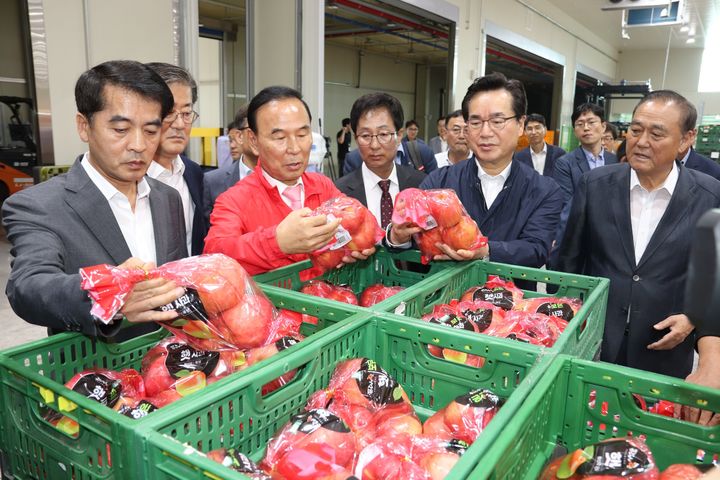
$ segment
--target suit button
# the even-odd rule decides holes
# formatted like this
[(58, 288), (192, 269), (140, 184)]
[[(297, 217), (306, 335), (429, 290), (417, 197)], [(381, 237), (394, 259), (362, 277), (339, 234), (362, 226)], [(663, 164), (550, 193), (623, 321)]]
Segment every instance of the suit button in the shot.
[(640, 277), (638, 275), (634, 275), (632, 278), (632, 280), (636, 282), (640, 281)]

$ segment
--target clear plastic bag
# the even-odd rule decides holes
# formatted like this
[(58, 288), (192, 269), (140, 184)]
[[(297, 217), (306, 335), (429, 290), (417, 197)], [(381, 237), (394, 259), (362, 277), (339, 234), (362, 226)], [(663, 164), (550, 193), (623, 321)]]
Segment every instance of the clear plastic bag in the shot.
[(359, 305), (365, 307), (369, 307), (377, 304), (404, 290), (405, 287), (399, 286), (385, 286), (381, 284), (375, 284), (368, 287), (361, 293)]
[(502, 404), (500, 398), (490, 390), (484, 389), (477, 389), (457, 397), (446, 406), (427, 419), (423, 426), (423, 434), (447, 440), (455, 439), (465, 441), (469, 446), (475, 441), (496, 414)]

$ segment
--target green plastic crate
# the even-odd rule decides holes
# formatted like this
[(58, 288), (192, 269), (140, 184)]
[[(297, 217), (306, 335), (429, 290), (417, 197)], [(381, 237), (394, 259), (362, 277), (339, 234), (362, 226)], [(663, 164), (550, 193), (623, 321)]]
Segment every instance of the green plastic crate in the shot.
[[(168, 334), (162, 330), (119, 344), (109, 344), (77, 333), (65, 333), (4, 351), (0, 356), (0, 453), (9, 464), (6, 468), (19, 478), (72, 479), (137, 478), (142, 444), (138, 444), (134, 432), (138, 427), (156, 423), (161, 412), (184, 411), (194, 402), (262, 366), (265, 362), (208, 386), (202, 392), (167, 406), (140, 420), (133, 420), (65, 388), (63, 384), (78, 372), (94, 366), (111, 369), (134, 368), (139, 369), (142, 357), (146, 351)], [(274, 287), (260, 286), (275, 305), (316, 316), (319, 320), (317, 326), (303, 324), (302, 332), (307, 335), (357, 314), (358, 308), (335, 302), (308, 302), (307, 297)], [(43, 419), (40, 403), (45, 403), (57, 411), (57, 400), (61, 395), (80, 407), (67, 415), (80, 423), (80, 436), (76, 439), (59, 431)], [(43, 388), (52, 398), (43, 399), (38, 388)]]
[[(461, 268), (463, 264), (456, 262), (433, 262), (429, 265), (422, 265), (420, 258), (420, 252), (416, 250), (410, 250), (392, 254), (380, 246), (374, 255), (366, 260), (346, 265), (339, 269), (335, 269), (315, 278), (324, 280), (337, 285), (345, 284), (351, 286), (358, 297), (366, 287), (379, 283), (388, 286), (403, 286), (407, 289), (372, 307), (373, 311), (393, 311), (402, 301), (413, 296), (414, 285), (429, 278), (435, 278), (438, 273)], [(312, 267), (311, 262), (308, 260), (271, 271), (254, 277), (255, 281), (261, 284), (267, 284), (298, 291), (310, 278), (304, 278), (300, 273)], [(406, 269), (410, 264), (418, 270), (427, 270), (426, 274)]]
[[(593, 358), (601, 344), (607, 305), (609, 283), (607, 279), (490, 262), (475, 261), (460, 269), (445, 272), (415, 288), (412, 298), (404, 300), (404, 315), (417, 318), (431, 311), (434, 305), (447, 303), (454, 299), (459, 299), (468, 288), (485, 283), (490, 275), (494, 275), (517, 282), (517, 280), (539, 282), (558, 286), (558, 292), (552, 296), (581, 298), (583, 305), (552, 348), (554, 352), (574, 355), (583, 358)], [(542, 297), (551, 295), (524, 290), (524, 298)], [(540, 351), (543, 347), (533, 347)]]
[[(514, 415), (533, 386), (552, 361), (553, 355), (538, 356), (534, 350), (521, 343), (509, 344), (487, 336), (466, 336), (460, 331), (429, 324), (424, 324), (392, 314), (367, 314), (371, 317), (364, 322), (347, 322), (314, 335), (291, 354), (235, 384), (236, 390), (215, 391), (212, 397), (203, 398), (204, 407), (196, 402), (194, 411), (175, 412), (162, 427), (141, 434), (147, 438), (145, 479), (240, 479), (245, 477), (209, 460), (199, 453), (223, 447), (238, 447), (256, 461), (261, 459), (268, 441), (292, 416), (303, 408), (310, 394), (327, 386), (332, 372), (340, 360), (363, 356), (373, 358), (403, 386), (420, 417), (424, 419), (456, 397), (474, 388), (488, 387), (508, 400), (483, 433), (462, 458), (448, 479), (464, 479), (475, 466), (478, 457), (488, 449)], [(427, 353), (427, 343), (450, 347), (484, 356), (487, 360), (483, 368), (478, 369), (436, 358)], [(265, 397), (260, 396), (260, 389), (268, 380), (295, 368), (299, 369), (295, 379), (279, 390)]]
[[(632, 394), (654, 399), (662, 399), (705, 408), (716, 412), (720, 411), (720, 391), (686, 383), (679, 379), (601, 362), (592, 362), (559, 355), (548, 369), (494, 444), (480, 460), (471, 478), (484, 479), (533, 480), (538, 477), (558, 446), (570, 451), (607, 438), (624, 437), (630, 432), (635, 436), (644, 435), (658, 465), (662, 469), (674, 463), (695, 463), (699, 453), (707, 465), (720, 451), (720, 426), (705, 427), (642, 411), (635, 403)], [(590, 393), (595, 391), (595, 404), (590, 404)]]

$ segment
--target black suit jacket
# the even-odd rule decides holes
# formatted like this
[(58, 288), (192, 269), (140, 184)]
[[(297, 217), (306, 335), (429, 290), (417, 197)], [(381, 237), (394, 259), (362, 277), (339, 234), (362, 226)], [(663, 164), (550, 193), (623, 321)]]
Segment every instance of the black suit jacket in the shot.
[[(547, 143), (547, 150), (545, 164), (543, 170), (543, 175), (552, 177), (554, 173), (555, 163), (558, 158), (566, 154), (566, 152), (561, 148)], [(531, 158), (530, 146), (515, 153), (515, 159), (533, 168), (532, 156)]]
[(720, 182), (704, 174), (679, 166), (679, 178), (670, 202), (642, 257), (636, 265), (630, 211), (630, 166), (626, 163), (595, 169), (581, 179), (575, 196), (557, 264), (558, 270), (610, 278), (610, 288), (601, 360), (615, 362), (618, 358), (627, 323), (627, 365), (638, 368), (683, 378), (690, 373), (693, 362), (694, 333), (674, 349), (661, 351), (647, 350), (647, 346), (663, 337), (668, 331), (656, 331), (652, 326), (671, 315), (683, 312), (686, 275), (693, 230), (700, 216), (710, 209), (720, 207)]
[(189, 192), (194, 205), (193, 228), (191, 239), (191, 250), (190, 255), (198, 255), (202, 253), (204, 244), (204, 239), (208, 230), (208, 226), (205, 219), (204, 210), (203, 179), (203, 172), (199, 165), (183, 155), (180, 156), (185, 166), (183, 177), (188, 187)]
[[(350, 173), (338, 179), (335, 183), (338, 189), (345, 194), (358, 200), (367, 208), (366, 190), (363, 182), (362, 169), (358, 168)], [(396, 165), (399, 188), (401, 191), (407, 188), (418, 188), (427, 175), (408, 166)]]
[(695, 149), (691, 148), (688, 158), (685, 164), (686, 167), (692, 169), (702, 172), (715, 178), (720, 180), (720, 164), (696, 152)]

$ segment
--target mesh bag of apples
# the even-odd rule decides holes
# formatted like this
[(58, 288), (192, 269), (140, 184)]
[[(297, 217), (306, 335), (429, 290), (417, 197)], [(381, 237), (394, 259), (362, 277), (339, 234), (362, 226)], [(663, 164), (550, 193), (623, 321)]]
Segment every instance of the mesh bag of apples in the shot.
[(356, 358), (338, 363), (327, 387), (310, 396), (303, 411), (292, 417), (269, 442), (263, 460), (257, 465), (236, 449), (219, 449), (208, 453), (209, 458), (257, 479), (295, 480), (316, 479), (344, 479), (352, 478), (372, 480), (437, 480), (445, 478), (464, 452), (479, 436), (501, 406), (501, 400), (489, 390), (475, 390), (458, 397), (422, 423), (400, 384), (374, 361), (367, 358)]
[(486, 245), (488, 240), (483, 236), (474, 220), (469, 216), (454, 190), (446, 189), (420, 190), (413, 187), (402, 191), (396, 196), (392, 218), (393, 224), (420, 227), (423, 231), (415, 235), (415, 241), (421, 252), (423, 263), (428, 263), (437, 255), (443, 255), (437, 244), (444, 244), (455, 250), (476, 250)]

